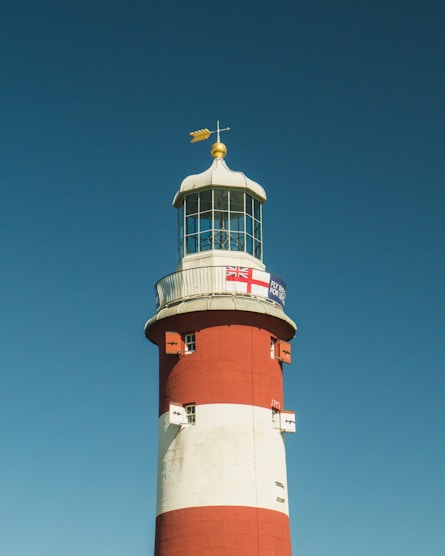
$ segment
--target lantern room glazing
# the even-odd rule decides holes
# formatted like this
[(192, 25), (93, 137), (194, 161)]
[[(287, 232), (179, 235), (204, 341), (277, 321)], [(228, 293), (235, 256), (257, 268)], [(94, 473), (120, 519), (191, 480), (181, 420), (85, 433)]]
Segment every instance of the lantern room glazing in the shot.
[(184, 195), (182, 203), (178, 211), (179, 250), (178, 254), (180, 260), (187, 255), (214, 250), (220, 250), (247, 253), (262, 261), (262, 203), (244, 190), (216, 187), (202, 190)]

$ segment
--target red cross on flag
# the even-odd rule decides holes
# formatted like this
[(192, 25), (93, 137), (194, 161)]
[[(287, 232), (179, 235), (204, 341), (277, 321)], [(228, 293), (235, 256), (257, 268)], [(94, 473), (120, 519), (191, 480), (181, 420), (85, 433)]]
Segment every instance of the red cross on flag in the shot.
[(269, 273), (246, 267), (230, 266), (226, 268), (226, 290), (234, 292), (247, 293), (267, 298), (269, 293), (270, 275)]

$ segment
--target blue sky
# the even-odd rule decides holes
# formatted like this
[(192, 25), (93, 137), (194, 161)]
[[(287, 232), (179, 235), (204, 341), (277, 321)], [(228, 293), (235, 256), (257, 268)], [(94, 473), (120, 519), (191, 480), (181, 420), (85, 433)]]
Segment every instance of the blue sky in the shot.
[(3, 7), (0, 25), (1, 100), (0, 155), (1, 288), (0, 293), (0, 523), (0, 554), (7, 556), (112, 556), (153, 554), (157, 434), (157, 352), (143, 335), (143, 322), (155, 312), (153, 284), (176, 267), (176, 214), (170, 203), (183, 177), (210, 166), (209, 142), (190, 146), (188, 131), (215, 125), (216, 118), (233, 129), (225, 135), (228, 165), (264, 185), (269, 198), (263, 212), (266, 269), (282, 277), (288, 285), (287, 311), (300, 327), (293, 345), (293, 364), (285, 370), (286, 407), (297, 411), (298, 435), (286, 437), (294, 553), (303, 556), (443, 555), (445, 344), (444, 118), (445, 54), (443, 31), (445, 11), (441, 2), (278, 2), (165, 2), (18, 1)]

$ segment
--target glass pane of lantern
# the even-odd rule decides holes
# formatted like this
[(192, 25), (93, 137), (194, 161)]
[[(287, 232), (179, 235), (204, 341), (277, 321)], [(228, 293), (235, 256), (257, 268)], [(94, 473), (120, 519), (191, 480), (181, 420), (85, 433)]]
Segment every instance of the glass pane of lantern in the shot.
[(211, 211), (212, 209), (212, 190), (205, 190), (207, 191), (202, 191), (200, 194), (200, 211), (201, 213), (205, 211)]
[(185, 200), (186, 210), (186, 214), (196, 214), (198, 211), (198, 195), (199, 194), (196, 193), (186, 196)]
[(230, 194), (230, 211), (239, 212), (244, 212), (244, 192), (240, 191), (231, 191)]
[(215, 190), (214, 191), (214, 206), (215, 210), (223, 210), (227, 211), (228, 209), (228, 191), (226, 190), (217, 189)]

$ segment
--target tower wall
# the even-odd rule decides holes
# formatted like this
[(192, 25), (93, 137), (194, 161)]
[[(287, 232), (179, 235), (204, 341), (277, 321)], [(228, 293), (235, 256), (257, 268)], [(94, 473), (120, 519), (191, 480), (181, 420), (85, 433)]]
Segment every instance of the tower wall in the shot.
[[(287, 556), (291, 554), (290, 543), (285, 452), (283, 436), (276, 418), (276, 408), (284, 408), (282, 365), (271, 353), (271, 341), (289, 337), (293, 332), (285, 321), (263, 314), (238, 311), (200, 311), (160, 320), (147, 331), (149, 337), (159, 345), (160, 360), (158, 486), (155, 556), (210, 554), (254, 554)], [(193, 353), (167, 354), (165, 348), (166, 331), (195, 334), (196, 348)], [(195, 424), (180, 427), (170, 424), (170, 404), (195, 405)]]

